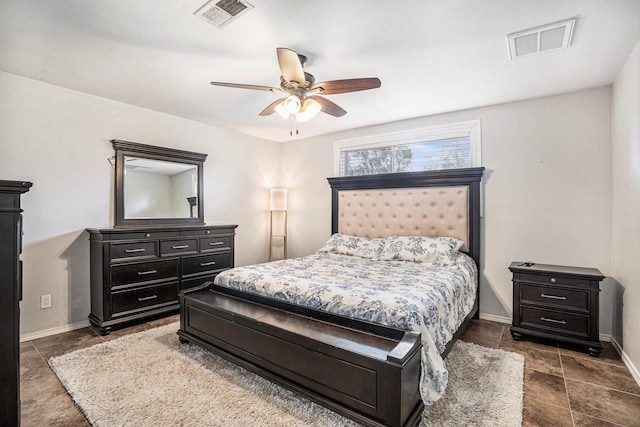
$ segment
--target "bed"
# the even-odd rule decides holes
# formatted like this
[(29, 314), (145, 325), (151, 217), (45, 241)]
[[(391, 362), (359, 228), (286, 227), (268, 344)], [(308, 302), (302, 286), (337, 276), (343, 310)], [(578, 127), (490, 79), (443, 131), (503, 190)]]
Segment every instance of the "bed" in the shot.
[(232, 269), (217, 276), (214, 282), (181, 294), (181, 325), (178, 334), (182, 342), (194, 342), (364, 425), (412, 426), (418, 424), (425, 404), (430, 404), (443, 394), (448, 379), (444, 358), (478, 309), (478, 267), (480, 259), (480, 184), (483, 168), (464, 169), (353, 177), (328, 178), (332, 193), (332, 235), (316, 254), (301, 258)]

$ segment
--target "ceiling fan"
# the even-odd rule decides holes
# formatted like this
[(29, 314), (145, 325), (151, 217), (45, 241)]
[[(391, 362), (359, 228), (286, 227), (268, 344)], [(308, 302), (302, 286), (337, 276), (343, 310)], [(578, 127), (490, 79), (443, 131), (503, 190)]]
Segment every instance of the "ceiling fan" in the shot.
[(290, 49), (284, 48), (277, 48), (277, 57), (281, 75), (279, 88), (266, 86), (218, 82), (211, 82), (212, 85), (266, 91), (287, 94), (285, 97), (278, 99), (266, 107), (259, 115), (264, 116), (270, 115), (276, 112), (284, 118), (294, 117), (299, 122), (308, 120), (316, 115), (321, 111), (332, 116), (340, 117), (346, 114), (345, 110), (333, 102), (319, 95), (329, 95), (359, 91), (377, 88), (381, 86), (381, 81), (377, 78), (362, 78), (337, 80), (315, 83), (315, 77), (309, 73), (302, 71), (307, 58)]

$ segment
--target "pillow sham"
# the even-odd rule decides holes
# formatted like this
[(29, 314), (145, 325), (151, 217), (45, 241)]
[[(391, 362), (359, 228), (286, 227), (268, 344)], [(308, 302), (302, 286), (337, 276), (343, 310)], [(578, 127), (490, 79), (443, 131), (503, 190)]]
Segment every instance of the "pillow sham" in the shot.
[(384, 239), (360, 237), (352, 236), (339, 233), (335, 233), (330, 238), (316, 253), (330, 253), (347, 255), (370, 259), (379, 259), (384, 246)]
[(457, 253), (464, 242), (456, 238), (440, 237), (402, 236), (391, 236), (386, 239), (380, 259), (389, 261), (394, 260), (399, 260), (424, 263), (435, 266), (451, 266), (455, 264)]

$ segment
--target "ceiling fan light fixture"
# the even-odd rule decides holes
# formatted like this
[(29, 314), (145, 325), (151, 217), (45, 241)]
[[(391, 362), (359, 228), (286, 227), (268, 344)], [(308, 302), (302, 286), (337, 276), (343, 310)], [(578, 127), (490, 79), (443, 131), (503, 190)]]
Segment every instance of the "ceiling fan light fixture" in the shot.
[(275, 107), (275, 111), (284, 119), (287, 119), (290, 115), (294, 115), (298, 113), (301, 109), (302, 105), (300, 98), (296, 95), (290, 95)]
[(301, 101), (299, 97), (295, 95), (290, 95), (283, 103), (286, 110), (289, 114), (295, 114), (299, 112), (302, 105)]
[(321, 106), (318, 102), (311, 98), (305, 100), (300, 110), (296, 115), (296, 120), (300, 122), (306, 121), (316, 116), (321, 110)]
[(284, 119), (287, 119), (289, 116), (290, 115), (286, 108), (285, 103), (284, 101), (280, 103), (275, 107), (275, 111)]

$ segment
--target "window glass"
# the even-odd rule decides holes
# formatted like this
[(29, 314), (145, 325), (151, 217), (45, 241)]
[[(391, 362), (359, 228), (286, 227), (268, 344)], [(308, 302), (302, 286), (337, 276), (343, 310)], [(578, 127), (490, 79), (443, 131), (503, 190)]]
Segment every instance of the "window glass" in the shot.
[(471, 167), (480, 165), (480, 121), (475, 121), (413, 130), (348, 140), (336, 141), (334, 148), (339, 166), (338, 172), (340, 176), (370, 175), (374, 174), (407, 172)]
[(393, 171), (392, 166), (392, 152), (391, 147), (378, 148), (351, 150), (347, 150), (343, 151), (341, 156), (342, 170), (341, 176), (370, 175), (374, 174), (389, 173)]

